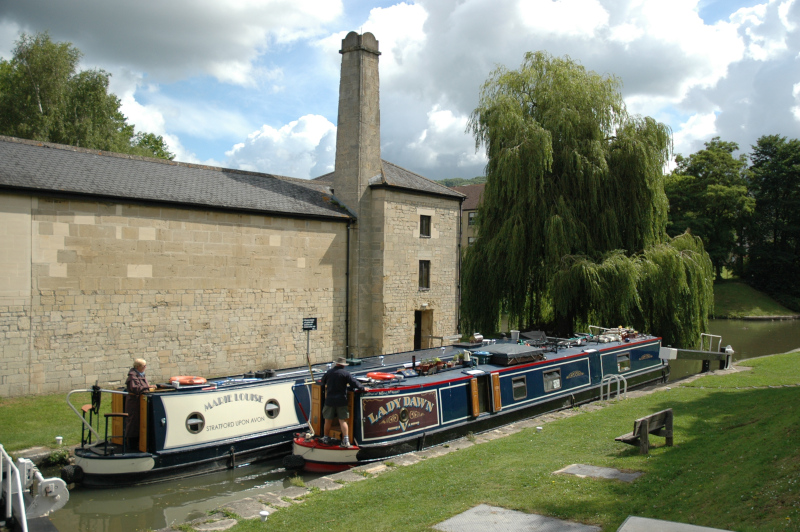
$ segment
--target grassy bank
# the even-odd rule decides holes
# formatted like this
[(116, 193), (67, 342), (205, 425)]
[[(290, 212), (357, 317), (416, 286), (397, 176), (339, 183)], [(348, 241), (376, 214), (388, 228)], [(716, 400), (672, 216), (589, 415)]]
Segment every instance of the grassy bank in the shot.
[[(80, 422), (65, 401), (66, 393), (44, 396), (9, 398), (0, 398), (0, 442), (9, 453), (35, 446), (47, 446), (56, 447), (55, 436), (62, 436), (64, 446), (80, 444), (81, 431)], [(72, 395), (72, 401), (77, 408), (90, 402), (90, 393)], [(110, 411), (110, 401), (102, 405), (101, 412)]]
[(795, 313), (781, 305), (765, 294), (754, 289), (743, 282), (731, 280), (724, 280), (714, 284), (714, 296), (715, 304), (714, 313), (716, 318), (739, 318), (747, 316), (783, 316), (796, 314)]
[[(635, 399), (611, 403), (604, 409), (550, 422), (541, 433), (530, 430), (389, 472), (368, 481), (351, 484), (340, 490), (312, 494), (305, 502), (273, 513), (266, 526), (258, 521), (245, 521), (234, 527), (233, 532), (320, 530), (423, 530), (480, 503), (599, 525), (606, 531), (616, 530), (629, 514), (740, 531), (800, 530), (800, 451), (797, 444), (800, 430), (800, 407), (797, 400), (800, 381), (800, 353), (749, 360), (741, 364), (754, 367), (752, 371), (717, 377), (706, 377)], [(615, 442), (613, 438), (631, 430), (633, 419), (671, 406), (675, 414), (674, 447), (665, 447), (659, 437), (649, 456), (640, 456), (636, 448)], [(551, 474), (573, 462), (646, 473), (633, 483)]]

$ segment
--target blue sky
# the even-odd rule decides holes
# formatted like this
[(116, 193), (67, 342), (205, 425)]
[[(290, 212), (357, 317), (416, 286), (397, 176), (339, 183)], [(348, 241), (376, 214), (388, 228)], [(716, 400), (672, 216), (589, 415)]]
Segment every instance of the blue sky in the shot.
[(112, 90), (121, 97), (123, 111), (137, 128), (163, 135), (180, 160), (308, 178), (328, 172), (333, 166), (341, 38), (349, 31), (372, 31), (381, 43), (381, 142), (383, 158), (434, 179), (482, 175), (485, 157), (465, 130), (468, 117), (476, 105), (480, 86), (495, 66), (518, 67), (526, 51), (545, 50), (556, 56), (567, 54), (591, 70), (620, 77), (629, 112), (652, 116), (672, 127), (676, 153), (690, 154), (716, 135), (739, 144), (746, 153), (759, 136), (771, 133), (800, 138), (800, 0), (421, 0), (417, 2), (312, 0), (145, 0), (123, 3), (100, 0), (9, 0), (0, 10), (0, 56), (8, 58), (21, 32), (49, 31), (54, 40), (71, 41), (84, 52), (83, 68), (103, 68), (112, 74)]

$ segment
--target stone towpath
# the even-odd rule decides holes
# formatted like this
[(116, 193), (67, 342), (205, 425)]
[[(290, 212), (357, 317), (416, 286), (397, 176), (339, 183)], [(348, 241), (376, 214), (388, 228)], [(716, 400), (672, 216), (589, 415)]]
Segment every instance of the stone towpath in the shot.
[[(317, 490), (324, 491), (340, 489), (351, 483), (364, 481), (398, 468), (412, 465), (420, 461), (433, 458), (520, 432), (524, 429), (543, 426), (552, 421), (604, 408), (608, 402), (592, 402), (573, 409), (564, 410), (547, 414), (510, 424), (475, 436), (470, 439), (464, 438), (421, 451), (393, 457), (381, 462), (375, 462), (346, 471), (322, 477), (305, 483), (305, 487), (293, 487), (249, 496), (235, 502), (226, 504), (211, 515), (182, 524), (177, 523), (156, 532), (168, 532), (179, 529), (186, 530), (186, 525), (200, 532), (219, 531), (226, 530), (237, 524), (238, 520), (256, 519), (262, 516), (261, 512), (267, 512), (271, 515), (279, 509), (302, 503), (314, 495)], [(634, 398), (670, 389), (674, 384), (667, 383), (629, 392), (627, 397)], [(710, 374), (728, 374), (751, 369), (747, 367), (734, 366), (728, 370), (721, 370), (689, 377), (679, 382), (685, 383)], [(513, 531), (513, 528), (504, 528), (505, 532)], [(547, 530), (562, 530), (556, 528)]]

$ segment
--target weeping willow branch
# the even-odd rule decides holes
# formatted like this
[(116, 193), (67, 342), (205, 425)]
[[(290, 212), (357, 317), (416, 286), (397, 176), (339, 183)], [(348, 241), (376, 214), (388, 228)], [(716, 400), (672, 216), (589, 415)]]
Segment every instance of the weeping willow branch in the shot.
[(602, 323), (629, 324), (660, 334), (675, 344), (689, 342), (706, 324), (712, 290), (705, 275), (708, 257), (697, 240), (686, 234), (671, 241), (666, 234), (667, 209), (663, 170), (672, 150), (671, 130), (649, 117), (629, 116), (620, 93), (619, 79), (589, 72), (569, 58), (555, 58), (543, 52), (528, 53), (519, 70), (497, 69), (482, 87), (479, 104), (471, 116), (468, 127), (487, 154), (487, 181), (477, 219), (477, 241), (464, 254), (462, 315), (466, 329), (496, 330), (501, 305), (513, 321), (523, 326), (543, 317), (545, 306), (552, 304), (557, 332), (569, 332), (578, 323), (592, 319)]

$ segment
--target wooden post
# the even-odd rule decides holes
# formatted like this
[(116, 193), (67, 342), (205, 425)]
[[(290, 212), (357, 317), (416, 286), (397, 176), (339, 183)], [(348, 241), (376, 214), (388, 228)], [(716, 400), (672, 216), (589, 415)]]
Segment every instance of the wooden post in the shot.
[(673, 446), (673, 412), (671, 408), (666, 412), (665, 423), (665, 430), (666, 446)]
[(649, 454), (649, 422), (648, 418), (644, 418), (639, 425), (639, 448), (640, 454)]

